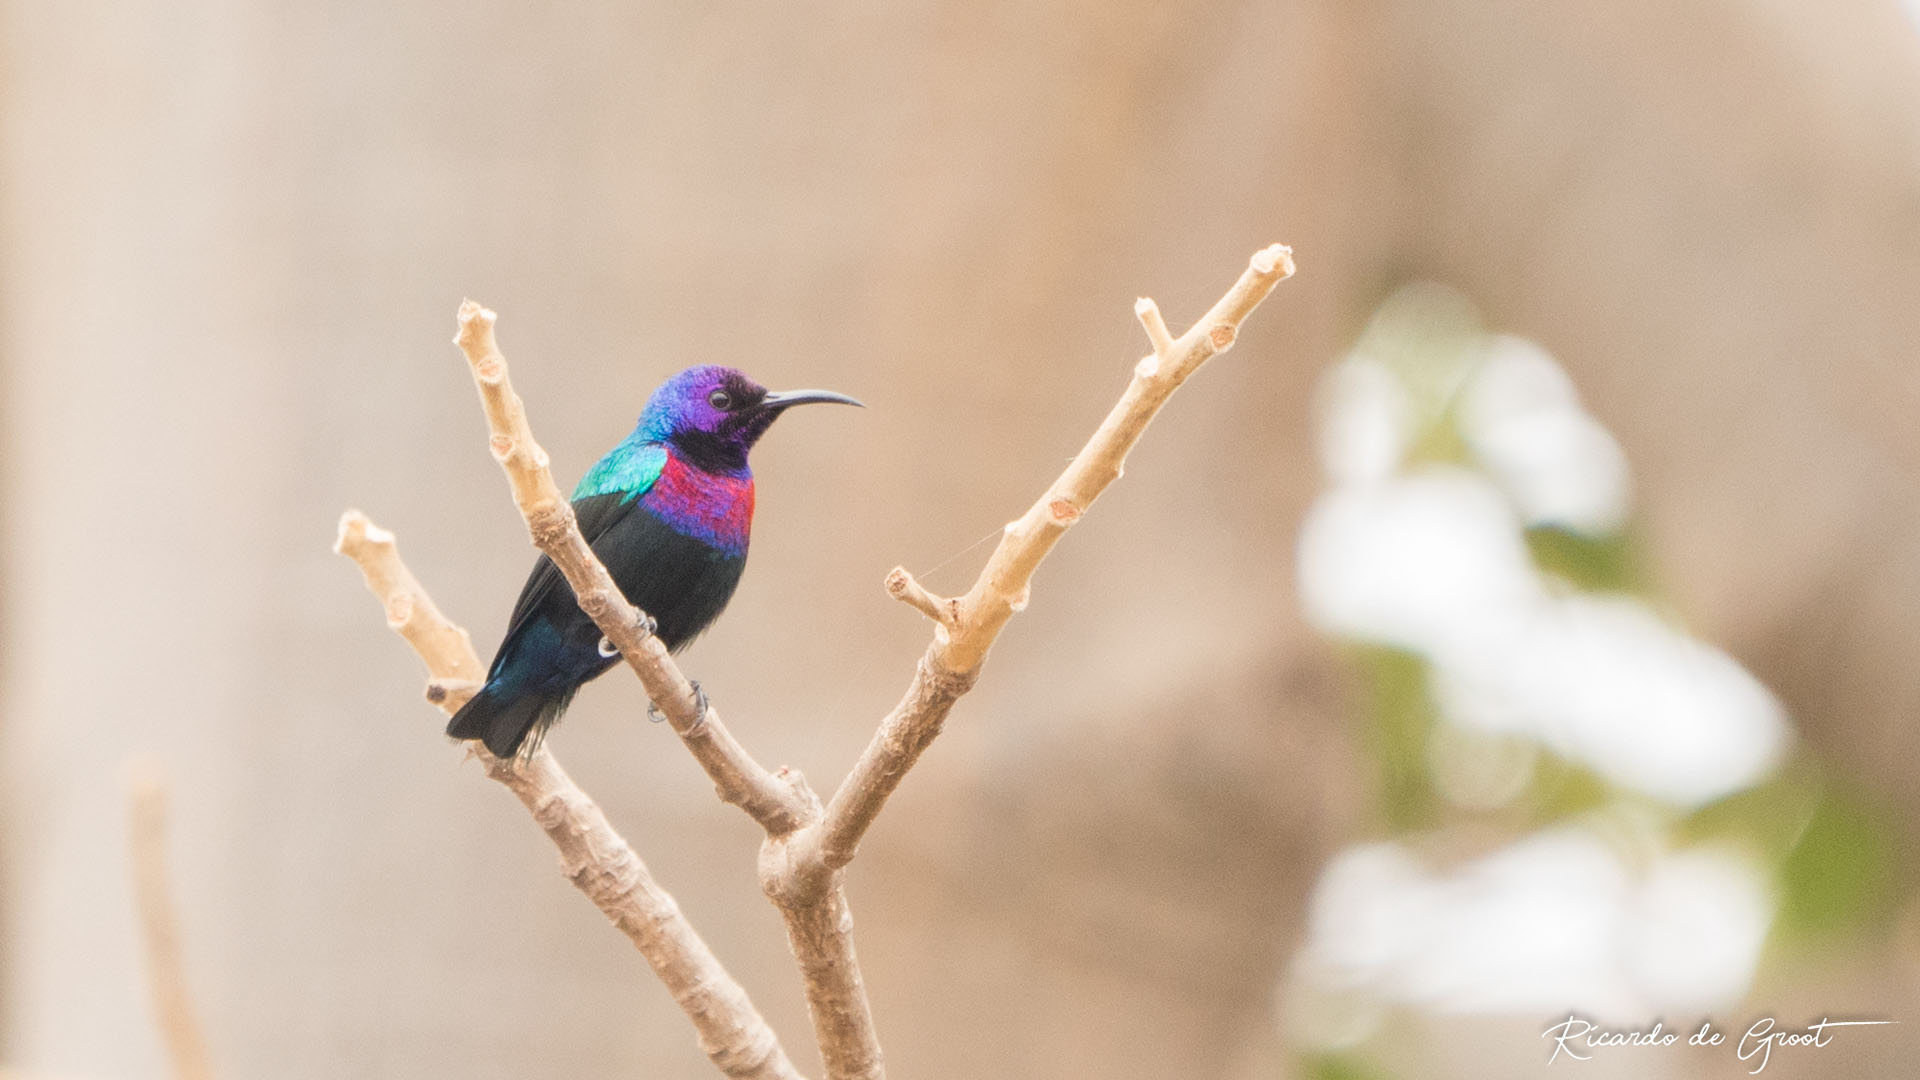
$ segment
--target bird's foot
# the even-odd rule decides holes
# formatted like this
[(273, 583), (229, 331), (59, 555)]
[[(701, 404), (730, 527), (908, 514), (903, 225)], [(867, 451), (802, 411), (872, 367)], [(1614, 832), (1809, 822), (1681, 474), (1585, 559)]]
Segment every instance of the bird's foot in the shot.
[[(597, 653), (604, 658), (610, 659), (620, 656), (620, 651), (612, 642), (608, 636), (603, 635), (597, 644)], [(654, 636), (657, 630), (657, 622), (652, 616), (642, 614), (639, 627), (641, 639)]]
[[(694, 693), (697, 719), (704, 719), (710, 707), (709, 699), (701, 685), (697, 680), (689, 680)], [(657, 723), (665, 721), (667, 717), (650, 700), (648, 708), (648, 716), (651, 721)]]

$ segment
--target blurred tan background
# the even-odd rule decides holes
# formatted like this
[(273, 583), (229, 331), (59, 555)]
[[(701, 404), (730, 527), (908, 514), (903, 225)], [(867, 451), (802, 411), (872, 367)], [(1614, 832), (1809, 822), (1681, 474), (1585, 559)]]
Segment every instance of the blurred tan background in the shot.
[[(222, 1077), (702, 1076), (710, 1072), (682, 1018), (637, 956), (566, 883), (527, 815), (441, 737), (415, 661), (329, 543), (347, 505), (396, 530), (413, 569), (489, 655), (530, 558), (450, 334), (463, 295), (498, 309), (503, 348), (564, 484), (625, 433), (653, 384), (689, 362), (736, 363), (769, 385), (843, 389), (869, 409), (788, 417), (761, 446), (754, 560), (730, 614), (684, 657), (758, 755), (832, 786), (903, 685), (928, 630), (879, 586), (895, 562), (950, 590), (971, 579), (986, 535), (1025, 506), (1107, 409), (1144, 342), (1129, 305), (1147, 294), (1183, 329), (1268, 241), (1293, 244), (1301, 267), (1154, 426), (1121, 483), (1043, 569), (1032, 603), (868, 842), (850, 877), (861, 953), (889, 1063), (898, 1077), (1265, 1077), (1299, 1073), (1276, 994), (1322, 862), (1369, 825), (1376, 777), (1352, 725), (1352, 671), (1297, 613), (1292, 542), (1320, 481), (1311, 432), (1313, 385), (1396, 284), (1431, 277), (1465, 290), (1491, 324), (1551, 348), (1634, 464), (1643, 557), (1671, 609), (1777, 692), (1806, 743), (1906, 835), (1920, 825), (1920, 679), (1919, 410), (1920, 30), (1899, 5), (1526, 3), (906, 4), (825, 10), (748, 5), (72, 3), (0, 3), (0, 361), (5, 449), (0, 1061), (33, 1076), (97, 1079), (163, 1076), (127, 890), (124, 762), (154, 755), (174, 781), (174, 858), (193, 987)], [(585, 691), (551, 744), (677, 897), (810, 1074), (809, 1026), (777, 918), (754, 886), (755, 827), (725, 806), (619, 673)], [(1867, 1013), (1917, 1021), (1913, 924), (1895, 917), (1762, 980), (1747, 1011)], [(1534, 1075), (1540, 1022), (1429, 1019), (1415, 1076)], [(1769, 1076), (1898, 1076), (1920, 1043), (1900, 1032), (1774, 1065)], [(1672, 1056), (1647, 1075), (1735, 1075), (1736, 1062)]]

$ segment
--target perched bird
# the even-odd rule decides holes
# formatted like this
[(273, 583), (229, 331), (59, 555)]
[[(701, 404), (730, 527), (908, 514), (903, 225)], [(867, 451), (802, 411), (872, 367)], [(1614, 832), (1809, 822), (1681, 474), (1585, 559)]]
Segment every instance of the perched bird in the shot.
[[(754, 482), (747, 462), (750, 449), (787, 407), (810, 403), (861, 404), (843, 394), (814, 390), (771, 393), (741, 372), (722, 366), (697, 366), (671, 377), (652, 394), (634, 431), (588, 471), (571, 497), (581, 532), (626, 597), (656, 621), (655, 632), (668, 649), (676, 652), (709, 626), (730, 600), (744, 568), (754, 503)], [(452, 717), (446, 733), (459, 739), (480, 739), (495, 756), (509, 757), (537, 743), (581, 686), (614, 665), (620, 657), (578, 605), (572, 589), (551, 561), (542, 556), (524, 586), (483, 688)]]

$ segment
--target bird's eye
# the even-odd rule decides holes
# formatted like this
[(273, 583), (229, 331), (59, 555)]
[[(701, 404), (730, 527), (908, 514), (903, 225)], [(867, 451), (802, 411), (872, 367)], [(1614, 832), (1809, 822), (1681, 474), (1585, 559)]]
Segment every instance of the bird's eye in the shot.
[(721, 411), (728, 411), (733, 405), (733, 400), (730, 394), (722, 389), (716, 389), (709, 395), (708, 402), (714, 408)]

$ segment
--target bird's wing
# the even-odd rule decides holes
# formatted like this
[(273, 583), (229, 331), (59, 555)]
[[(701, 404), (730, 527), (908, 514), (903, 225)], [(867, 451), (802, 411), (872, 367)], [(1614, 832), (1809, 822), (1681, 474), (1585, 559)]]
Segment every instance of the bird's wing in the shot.
[[(634, 509), (640, 497), (653, 487), (665, 465), (668, 455), (664, 447), (648, 445), (629, 451), (619, 447), (596, 464), (576, 487), (572, 502), (580, 532), (590, 547)], [(507, 651), (504, 643), (511, 642), (556, 587), (565, 588), (564, 577), (550, 559), (542, 555), (528, 578), (510, 616), (508, 629), (489, 673), (491, 679)]]

